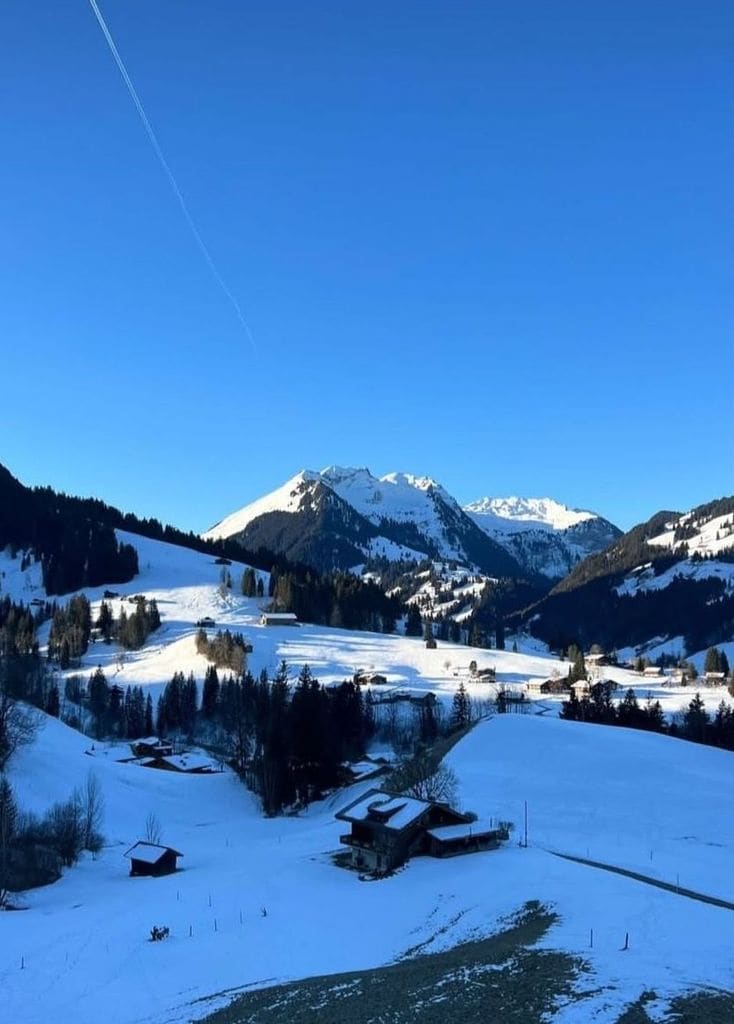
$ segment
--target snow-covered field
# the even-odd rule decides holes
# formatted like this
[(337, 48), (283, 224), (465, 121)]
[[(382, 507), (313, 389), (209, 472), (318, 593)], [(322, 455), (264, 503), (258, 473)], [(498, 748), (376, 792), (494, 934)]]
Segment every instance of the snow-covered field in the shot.
[[(543, 943), (582, 955), (591, 965), (597, 997), (558, 1011), (562, 1024), (615, 1021), (621, 1008), (650, 986), (663, 996), (698, 984), (734, 989), (734, 913), (554, 856), (551, 850), (602, 861), (734, 902), (734, 817), (729, 810), (734, 754), (645, 733), (559, 721), (557, 698), (533, 703), (539, 715), (503, 715), (481, 723), (449, 754), (466, 810), (514, 821), (518, 831), (504, 849), (448, 861), (417, 859), (392, 878), (368, 884), (331, 863), (342, 829), (332, 815), (361, 790), (340, 793), (299, 816), (264, 820), (254, 799), (230, 772), (197, 777), (152, 771), (116, 761), (120, 750), (98, 746), (52, 719), (12, 764), (11, 776), (21, 806), (36, 811), (65, 798), (94, 771), (105, 795), (105, 849), (67, 872), (59, 883), (24, 895), (25, 912), (0, 914), (0, 980), (4, 1019), (28, 1023), (73, 1019), (78, 1024), (160, 1024), (200, 1017), (233, 990), (316, 974), (383, 965), (424, 940), (437, 949), (500, 927), (500, 919), (533, 898), (552, 904), (561, 917)], [(305, 625), (296, 628), (259, 626), (260, 602), (237, 595), (242, 566), (232, 565), (233, 591), (221, 596), (219, 567), (207, 556), (124, 534), (139, 550), (141, 575), (118, 591), (124, 596), (141, 593), (158, 601), (164, 624), (144, 650), (120, 659), (116, 648), (94, 643), (82, 671), (101, 663), (111, 680), (159, 689), (177, 669), (202, 677), (207, 662), (194, 649), (195, 620), (209, 615), (222, 627), (243, 631), (255, 646), (250, 667), (274, 669), (284, 657), (294, 671), (306, 662), (323, 682), (340, 681), (359, 669), (383, 672), (400, 689), (431, 690), (448, 704), (460, 680), (478, 700), (493, 690), (468, 678), (469, 660), (496, 667), (499, 683), (517, 687), (568, 668), (529, 641), (519, 653), (484, 651), (444, 643), (429, 651), (421, 640)], [(161, 821), (163, 840), (184, 853), (180, 873), (162, 879), (130, 879), (123, 852), (142, 835), (149, 811)], [(603, 673), (661, 699), (670, 713), (688, 702), (692, 689), (673, 690), (619, 668)], [(27, 601), (42, 594), (36, 566), (21, 574), (18, 562), (3, 558), (2, 590)], [(171, 938), (158, 944), (147, 941), (152, 925), (171, 927)], [(518, 847), (526, 800), (529, 813), (529, 848)], [(722, 694), (706, 691), (707, 702), (717, 703)], [(102, 590), (87, 592), (98, 603)], [(630, 949), (620, 952), (626, 932)]]
[[(420, 638), (352, 631), (303, 623), (297, 627), (260, 626), (260, 615), (268, 599), (247, 599), (239, 593), (244, 564), (227, 565), (234, 586), (223, 593), (220, 585), (222, 569), (212, 557), (162, 542), (119, 531), (119, 538), (137, 547), (141, 573), (130, 583), (111, 588), (121, 596), (109, 602), (116, 618), (130, 595), (142, 594), (157, 601), (163, 623), (140, 652), (123, 652), (114, 644), (93, 641), (79, 668), (66, 673), (89, 675), (99, 664), (111, 683), (148, 687), (155, 700), (175, 671), (192, 672), (201, 684), (208, 662), (195, 649), (196, 622), (210, 616), (218, 627), (244, 633), (254, 648), (247, 664), (255, 674), (266, 668), (271, 675), (285, 659), (295, 676), (305, 663), (323, 684), (337, 683), (361, 671), (374, 671), (386, 675), (389, 686), (417, 693), (431, 691), (447, 706), (462, 681), (472, 698), (480, 703), (494, 697), (499, 687), (522, 691), (529, 682), (541, 682), (556, 674), (565, 675), (570, 664), (549, 654), (544, 645), (532, 638), (518, 638), (519, 652), (483, 650), (441, 641), (435, 650), (427, 650)], [(674, 687), (621, 668), (603, 668), (600, 672), (620, 685), (619, 697), (631, 686), (641, 699), (658, 699), (669, 716), (686, 708), (696, 687)], [(20, 572), (20, 561), (0, 553), (1, 592), (26, 602), (44, 597), (39, 565)], [(468, 665), (475, 659), (479, 668), (495, 667), (498, 686), (472, 680)], [(707, 708), (713, 711), (721, 700), (730, 698), (724, 686), (701, 690)], [(534, 710), (557, 715), (561, 697), (544, 697), (533, 706)], [(86, 589), (96, 615), (105, 587)], [(38, 632), (42, 643), (48, 635), (48, 624)], [(702, 668), (703, 652), (692, 659)], [(263, 579), (267, 593), (267, 573), (258, 573)]]
[[(448, 861), (417, 859), (391, 878), (370, 884), (331, 863), (342, 829), (333, 812), (360, 790), (342, 793), (296, 817), (263, 820), (252, 797), (230, 773), (196, 777), (144, 770), (114, 761), (101, 751), (90, 757), (88, 740), (50, 719), (34, 745), (19, 754), (11, 774), (21, 804), (37, 809), (64, 797), (93, 770), (104, 793), (106, 847), (95, 860), (88, 857), (56, 884), (24, 895), (25, 912), (0, 914), (0, 980), (5, 1020), (31, 1023), (73, 1019), (78, 1024), (133, 1024), (189, 1020), (221, 1002), (225, 991), (316, 974), (378, 966), (432, 936), (428, 949), (445, 948), (477, 932), (488, 933), (526, 900), (538, 899), (554, 906), (561, 916), (543, 944), (583, 955), (595, 973), (583, 986), (601, 989), (592, 1001), (560, 1011), (557, 1021), (615, 1021), (620, 1008), (651, 986), (662, 996), (700, 984), (734, 988), (734, 913), (555, 857), (549, 849), (592, 857), (733, 900), (734, 820), (728, 811), (734, 755), (653, 735), (535, 717), (504, 715), (482, 723), (450, 753), (465, 809), (513, 820), (521, 833), (524, 800), (529, 807), (529, 848), (521, 850), (514, 839), (502, 849)], [(129, 878), (123, 852), (140, 836), (148, 811), (159, 816), (165, 841), (184, 853), (179, 873), (161, 879)], [(169, 926), (172, 936), (161, 944), (147, 941), (152, 925)], [(631, 948), (619, 952), (628, 931)]]

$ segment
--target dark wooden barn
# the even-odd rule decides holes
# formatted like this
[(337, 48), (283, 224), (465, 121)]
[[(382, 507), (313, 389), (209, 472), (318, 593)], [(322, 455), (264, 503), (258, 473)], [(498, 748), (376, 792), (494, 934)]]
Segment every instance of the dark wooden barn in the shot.
[(161, 876), (175, 872), (177, 868), (177, 858), (184, 855), (170, 847), (143, 841), (139, 841), (123, 854), (130, 860), (130, 876)]

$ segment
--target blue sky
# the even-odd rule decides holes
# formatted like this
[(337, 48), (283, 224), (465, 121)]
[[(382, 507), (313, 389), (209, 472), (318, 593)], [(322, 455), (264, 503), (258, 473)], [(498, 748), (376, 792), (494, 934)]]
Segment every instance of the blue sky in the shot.
[(0, 335), (3, 340), (2, 461), (21, 479), (99, 498), (198, 531), (306, 467), (340, 464), (433, 475), (462, 502), (484, 495), (545, 495), (596, 510), (627, 528), (661, 508), (684, 508), (734, 490), (732, 446), (734, 143), (732, 124), (734, 9), (730, 3), (354, 2), (208, 0), (98, 0), (200, 232), (252, 327), (254, 350), (191, 237), (87, 2), (5, 0), (0, 47), (3, 154), (0, 164)]

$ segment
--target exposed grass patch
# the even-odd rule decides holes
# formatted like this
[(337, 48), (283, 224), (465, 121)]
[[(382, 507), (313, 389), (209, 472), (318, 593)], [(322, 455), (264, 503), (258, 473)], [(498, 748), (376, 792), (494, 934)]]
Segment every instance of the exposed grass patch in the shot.
[(667, 1019), (672, 1024), (731, 1024), (734, 1020), (734, 993), (728, 992), (708, 992), (704, 991), (691, 993), (675, 998), (671, 1001)]
[[(664, 1017), (665, 1024), (732, 1024), (734, 1020), (734, 993), (725, 992), (699, 991), (674, 997), (670, 1002)], [(657, 999), (656, 994), (652, 991), (644, 993), (624, 1011), (615, 1024), (653, 1024), (653, 1019), (648, 1014), (645, 1008), (646, 1004)], [(654, 1021), (659, 1022), (661, 1018), (657, 1014)]]
[(464, 1024), (485, 1024), (494, 1020), (507, 1024), (541, 1024), (560, 1002), (584, 997), (574, 994), (574, 984), (584, 964), (577, 958), (565, 953), (530, 948), (544, 935), (557, 916), (537, 903), (527, 904), (516, 920), (500, 933), (486, 938), (470, 941), (443, 952), (419, 956), (378, 969), (323, 976), (243, 994), (226, 1007), (204, 1018), (208, 1024), (344, 1024), (345, 1020), (353, 1024), (444, 1024), (448, 1021), (460, 1021)]

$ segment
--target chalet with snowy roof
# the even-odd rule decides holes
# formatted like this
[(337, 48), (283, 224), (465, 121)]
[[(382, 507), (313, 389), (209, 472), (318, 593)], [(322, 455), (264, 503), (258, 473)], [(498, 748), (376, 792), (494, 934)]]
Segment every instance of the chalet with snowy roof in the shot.
[(164, 757), (173, 754), (173, 748), (171, 743), (153, 736), (135, 740), (130, 742), (130, 747), (133, 754), (136, 758), (151, 757)]
[(260, 619), (260, 624), (264, 626), (298, 626), (298, 619), (295, 613), (289, 612), (263, 612)]
[(143, 767), (188, 774), (211, 774), (216, 770), (208, 758), (195, 754), (182, 754), (174, 755), (170, 752), (166, 755), (158, 755), (142, 761)]
[(353, 680), (356, 685), (386, 685), (388, 681), (386, 676), (383, 674), (375, 672), (367, 672), (357, 671), (354, 675)]
[(578, 700), (590, 696), (591, 689), (589, 681), (585, 679), (581, 679), (571, 683), (570, 688)]
[(703, 679), (704, 686), (723, 686), (726, 682), (726, 673), (722, 672), (715, 672), (709, 671), (704, 674)]
[(427, 830), (428, 845), (427, 854), (437, 857), (444, 857), (496, 848), (510, 837), (507, 824), (494, 824), (490, 822), (488, 826), (482, 826), (476, 821), (470, 821), (463, 824), (437, 827)]
[(496, 828), (485, 828), (479, 825), (472, 815), (462, 813), (446, 804), (428, 801), (374, 789), (363, 795), (337, 813), (336, 818), (351, 825), (351, 832), (340, 837), (340, 842), (351, 848), (351, 863), (353, 867), (379, 874), (392, 870), (401, 865), (412, 856), (423, 854), (443, 856), (496, 846), (507, 834)]
[(139, 841), (125, 852), (124, 856), (130, 860), (130, 876), (160, 876), (172, 873), (177, 870), (177, 859), (184, 855), (170, 847), (145, 841)]
[(659, 666), (648, 665), (643, 670), (643, 676), (646, 678), (662, 678), (664, 673), (662, 668)]

